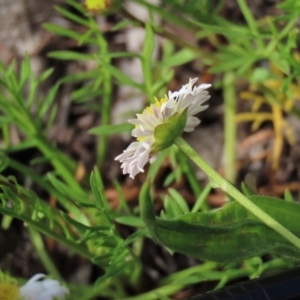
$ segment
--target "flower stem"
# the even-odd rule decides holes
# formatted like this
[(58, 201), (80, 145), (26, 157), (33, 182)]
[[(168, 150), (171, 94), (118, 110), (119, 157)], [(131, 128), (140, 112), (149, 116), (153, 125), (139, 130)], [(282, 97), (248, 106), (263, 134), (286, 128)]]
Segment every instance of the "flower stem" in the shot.
[(242, 13), (246, 21), (251, 32), (254, 36), (259, 50), (263, 50), (264, 49), (264, 45), (263, 41), (260, 36), (257, 26), (256, 20), (255, 20), (251, 11), (245, 0), (237, 0), (237, 2)]
[(182, 151), (202, 169), (206, 173), (214, 187), (219, 187), (225, 192), (232, 197), (239, 203), (252, 213), (264, 223), (290, 242), (300, 250), (300, 239), (283, 226), (278, 222), (257, 206), (246, 197), (221, 176), (202, 159), (195, 150), (180, 137), (177, 137), (174, 142), (178, 147)]
[(29, 233), (31, 240), (32, 243), (44, 267), (47, 271), (48, 274), (61, 281), (63, 281), (63, 279), (60, 274), (58, 270), (47, 252), (42, 238), (40, 233), (36, 230), (34, 229), (30, 226), (28, 226)]
[(235, 119), (236, 112), (236, 101), (234, 84), (235, 80), (233, 72), (229, 72), (224, 75), (223, 86), (223, 94), (225, 102), (224, 119), (224, 124), (225, 132), (224, 130), (225, 138), (225, 145), (224, 149), (226, 165), (225, 163), (225, 177), (229, 182), (234, 183), (236, 179), (236, 170), (235, 166), (236, 152), (236, 144), (235, 146), (236, 138), (236, 123), (232, 121)]

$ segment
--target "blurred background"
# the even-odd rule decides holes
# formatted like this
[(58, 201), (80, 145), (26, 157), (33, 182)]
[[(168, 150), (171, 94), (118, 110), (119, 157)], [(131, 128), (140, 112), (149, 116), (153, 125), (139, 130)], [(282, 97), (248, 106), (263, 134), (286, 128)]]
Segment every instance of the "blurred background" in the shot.
[[(190, 78), (199, 77), (198, 84), (211, 83), (209, 109), (199, 114), (201, 124), (193, 133), (184, 135), (184, 139), (216, 170), (240, 189), (242, 181), (252, 193), (299, 201), (300, 179), (300, 152), (299, 17), (300, 7), (297, 1), (198, 0), (98, 1), (78, 1), (50, 0), (44, 1), (0, 0), (0, 94), (1, 155), (2, 185), (9, 186), (16, 183), (36, 194), (40, 202), (63, 211), (76, 220), (81, 213), (95, 225), (100, 226), (97, 215), (91, 216), (86, 205), (82, 204), (72, 211), (59, 200), (65, 198), (76, 201), (90, 196), (89, 177), (95, 165), (100, 170), (105, 198), (108, 204), (111, 223), (121, 239), (126, 239), (139, 228), (138, 205), (139, 191), (148, 174), (148, 168), (133, 180), (122, 174), (119, 162), (113, 161), (132, 141), (130, 134), (132, 127), (126, 121), (143, 110), (146, 105), (187, 83)], [(93, 283), (108, 270), (108, 261), (97, 263), (63, 244), (46, 232), (28, 231), (25, 214), (2, 211), (0, 237), (0, 268), (18, 278), (27, 278), (40, 271), (65, 280), (81, 299), (184, 299), (231, 283), (256, 277), (263, 273), (289, 268), (297, 262), (268, 254), (239, 263), (225, 264), (202, 262), (176, 253), (172, 254), (149, 239), (143, 237), (130, 246), (135, 258), (134, 272), (126, 264), (93, 290)], [(205, 175), (174, 148), (170, 152), (163, 155), (156, 166), (155, 193), (155, 207), (158, 213), (174, 198), (183, 197), (190, 208), (205, 190), (200, 210), (205, 211), (223, 206), (228, 199), (221, 190), (204, 189), (208, 181)], [(115, 250), (116, 243), (101, 245)], [(18, 100), (26, 104), (21, 108), (17, 106)], [(134, 216), (129, 221), (121, 216)], [(15, 94), (7, 87), (15, 87)], [(67, 184), (63, 187), (58, 180)]]

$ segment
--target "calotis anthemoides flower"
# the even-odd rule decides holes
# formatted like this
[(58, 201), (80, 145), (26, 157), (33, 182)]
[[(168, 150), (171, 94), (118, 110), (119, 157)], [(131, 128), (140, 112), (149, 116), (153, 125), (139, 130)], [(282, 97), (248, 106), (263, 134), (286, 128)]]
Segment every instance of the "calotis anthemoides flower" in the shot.
[(0, 299), (3, 300), (65, 300), (66, 294), (69, 294), (69, 289), (65, 287), (60, 285), (59, 281), (45, 278), (46, 276), (43, 274), (37, 274), (27, 281), (26, 285), (19, 286), (17, 282), (13, 279), (5, 275), (0, 271)]
[(122, 163), (121, 168), (123, 168), (123, 174), (129, 174), (132, 179), (140, 172), (144, 172), (144, 167), (147, 162), (153, 163), (157, 157), (158, 153), (162, 150), (172, 145), (175, 138), (181, 135), (183, 131), (188, 132), (193, 131), (196, 126), (200, 124), (200, 120), (194, 115), (206, 109), (209, 105), (201, 105), (211, 97), (206, 90), (211, 84), (203, 84), (196, 86), (195, 84), (198, 78), (191, 79), (178, 91), (173, 92), (169, 91), (168, 95), (147, 107), (141, 114), (137, 114), (137, 118), (128, 121), (136, 126), (132, 131), (132, 136), (136, 137), (137, 141), (130, 144), (128, 148), (120, 155), (114, 158)]
[(29, 280), (25, 285), (21, 286), (20, 291), (20, 295), (21, 295), (20, 299), (25, 300), (64, 300), (66, 295), (69, 294), (69, 290), (65, 287), (61, 285), (59, 281), (53, 279), (49, 279), (43, 274), (37, 274), (30, 278)]

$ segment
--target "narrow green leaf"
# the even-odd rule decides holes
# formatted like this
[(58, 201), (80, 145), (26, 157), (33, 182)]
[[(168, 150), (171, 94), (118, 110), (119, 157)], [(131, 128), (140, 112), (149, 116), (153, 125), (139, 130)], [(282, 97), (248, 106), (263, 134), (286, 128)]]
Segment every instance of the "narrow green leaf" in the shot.
[(88, 27), (90, 26), (90, 22), (86, 19), (82, 18), (77, 15), (76, 15), (68, 10), (66, 10), (63, 8), (59, 6), (55, 6), (55, 8), (60, 14), (68, 19), (69, 19), (77, 23), (85, 26)]
[(148, 95), (149, 98), (153, 100), (154, 96), (152, 93), (152, 61), (152, 55), (154, 50), (155, 44), (155, 39), (153, 31), (149, 23), (146, 23), (146, 32), (144, 45), (142, 55), (143, 59), (142, 60), (142, 64), (143, 72), (145, 83), (147, 89)]
[(165, 219), (172, 219), (182, 215), (182, 211), (180, 207), (177, 202), (174, 201), (171, 197), (167, 196), (166, 195), (163, 199), (165, 214), (163, 214)]
[(182, 65), (191, 61), (197, 58), (198, 58), (198, 54), (191, 50), (186, 48), (185, 48), (181, 50), (163, 60), (159, 65), (160, 67), (169, 68)]
[(95, 167), (90, 177), (90, 182), (91, 188), (95, 198), (96, 203), (96, 207), (101, 210), (102, 209), (107, 208), (108, 210), (109, 206), (108, 201), (106, 197), (105, 192), (104, 186), (102, 181), (100, 175), (98, 168)]
[(28, 54), (27, 55), (26, 53), (25, 58), (21, 65), (20, 80), (20, 89), (22, 89), (27, 81), (31, 73), (31, 71), (30, 60)]
[(185, 200), (175, 189), (169, 188), (168, 191), (171, 196), (176, 203), (177, 203), (181, 210), (181, 214), (190, 213), (189, 208)]
[(82, 53), (77, 52), (73, 51), (53, 51), (49, 53), (48, 52), (48, 57), (64, 60), (74, 60), (79, 61), (84, 60), (95, 60), (94, 55)]
[(145, 86), (134, 81), (128, 76), (125, 75), (125, 74), (115, 67), (109, 64), (103, 63), (103, 61), (101, 61), (105, 67), (106, 68), (108, 69), (112, 76), (116, 78), (120, 83), (126, 85), (131, 86), (140, 90), (143, 92), (145, 92)]
[(143, 221), (138, 217), (134, 216), (121, 216), (116, 218), (115, 217), (115, 222), (116, 221), (121, 224), (134, 227), (143, 227), (144, 225)]
[(94, 70), (86, 72), (82, 72), (75, 74), (68, 75), (64, 77), (64, 78), (59, 81), (62, 83), (66, 83), (80, 81), (91, 79), (93, 79), (99, 76), (99, 70), (95, 69), (97, 70)]
[(55, 68), (50, 68), (46, 70), (40, 75), (39, 80), (39, 82), (43, 82), (44, 81), (48, 78), (49, 78), (49, 76), (53, 73), (54, 69)]
[(54, 101), (58, 90), (60, 86), (60, 83), (56, 83), (50, 90), (48, 93), (47, 97), (46, 97), (45, 101), (43, 101), (42, 105), (38, 113), (39, 118), (42, 118), (45, 114), (49, 112), (50, 108)]
[[(57, 35), (68, 37), (73, 39), (77, 41), (80, 41), (82, 38), (82, 34), (79, 33), (69, 29), (50, 23), (44, 23), (43, 26), (44, 29), (53, 33)], [(88, 42), (92, 44), (97, 44), (97, 40), (95, 39), (90, 38), (85, 42)]]
[(109, 136), (109, 135), (121, 133), (126, 132), (130, 132), (133, 128), (134, 126), (131, 124), (126, 123), (124, 124), (119, 124), (107, 125), (103, 125), (90, 129), (89, 132), (91, 134), (105, 136)]

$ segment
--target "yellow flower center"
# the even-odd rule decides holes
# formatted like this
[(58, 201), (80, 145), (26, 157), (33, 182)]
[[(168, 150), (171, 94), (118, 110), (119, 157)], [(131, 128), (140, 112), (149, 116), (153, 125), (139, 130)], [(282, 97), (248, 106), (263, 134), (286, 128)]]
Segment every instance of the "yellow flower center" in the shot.
[(152, 106), (154, 106), (158, 107), (160, 108), (163, 104), (164, 103), (168, 100), (167, 96), (164, 97), (159, 100), (155, 97), (155, 103), (150, 106), (146, 107), (143, 112), (142, 114), (146, 111), (150, 112), (153, 116), (154, 114), (153, 110)]
[[(154, 103), (150, 106), (146, 107), (142, 113), (143, 115), (146, 112), (151, 113), (149, 114), (154, 115), (153, 106), (159, 107), (160, 108), (163, 104), (164, 103), (168, 100), (167, 96), (163, 97), (165, 98), (161, 98), (159, 101), (155, 96), (155, 103)], [(137, 140), (140, 141), (140, 142), (145, 140), (147, 138), (143, 137), (138, 137)], [(141, 127), (138, 125), (136, 125), (135, 128), (138, 129)]]
[(0, 299), (3, 300), (18, 300), (19, 298), (19, 288), (17, 284), (6, 281), (0, 283)]
[(85, 5), (86, 9), (90, 11), (91, 12), (98, 12), (105, 9), (109, 6), (111, 1), (109, 0), (85, 0)]

